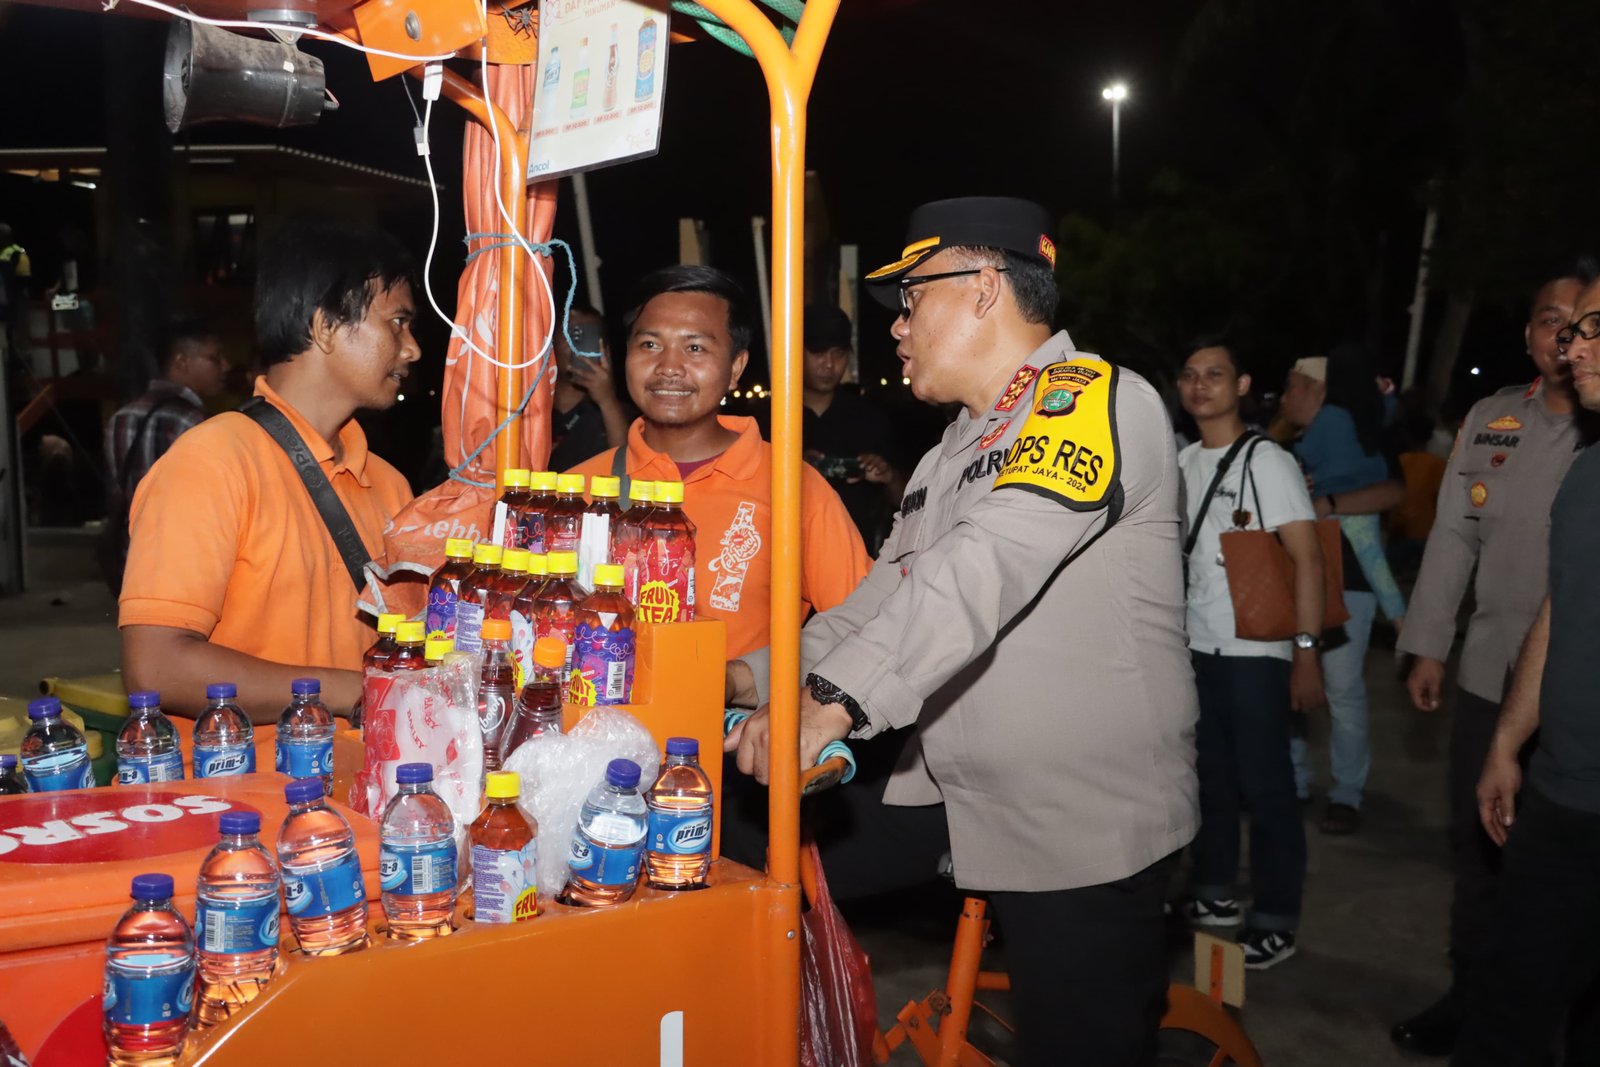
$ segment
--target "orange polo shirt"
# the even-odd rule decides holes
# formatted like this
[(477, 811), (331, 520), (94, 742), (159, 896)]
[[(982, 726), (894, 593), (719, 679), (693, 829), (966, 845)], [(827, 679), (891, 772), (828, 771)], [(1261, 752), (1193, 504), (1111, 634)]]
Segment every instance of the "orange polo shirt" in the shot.
[[(212, 642), (268, 661), (295, 666), (356, 669), (376, 634), (356, 609), (357, 592), (334, 544), (292, 462), (274, 440), (246, 415), (230, 412), (216, 416), (182, 435), (137, 486), (131, 509), (131, 543), (120, 600), (119, 626), (160, 625), (202, 633)], [(413, 497), (407, 481), (393, 466), (369, 452), (365, 434), (353, 418), (339, 430), (342, 457), (336, 464), (333, 447), (268, 385), (265, 377), (257, 377), (254, 391), (286, 415), (316, 458), (351, 517), (370, 555), (382, 553), (382, 535), (392, 516)]]
[[(762, 438), (754, 418), (719, 417), (720, 425), (740, 436), (723, 454), (692, 472), (685, 480), (684, 511), (697, 527), (695, 573), (696, 617), (721, 619), (727, 627), (727, 655), (732, 660), (769, 644), (772, 533), (771, 482), (772, 475), (771, 446)], [(802, 473), (802, 620), (814, 609), (822, 612), (842, 602), (866, 575), (872, 564), (858, 531), (837, 494), (809, 464)], [(627, 465), (628, 476), (647, 480), (680, 480), (679, 469), (670, 457), (651, 448), (643, 439), (643, 419), (636, 419), (629, 431)], [(610, 475), (615, 449), (605, 451), (573, 469), (573, 473)], [(758, 543), (755, 555), (744, 562), (744, 553), (724, 553), (725, 544), (747, 548), (752, 530)]]

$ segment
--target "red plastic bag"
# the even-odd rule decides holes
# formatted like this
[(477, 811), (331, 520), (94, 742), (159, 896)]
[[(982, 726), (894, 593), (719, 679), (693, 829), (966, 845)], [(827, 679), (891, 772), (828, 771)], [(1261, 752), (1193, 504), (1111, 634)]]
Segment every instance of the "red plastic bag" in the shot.
[(803, 938), (801, 966), (802, 1015), (801, 1067), (871, 1067), (873, 1040), (877, 1027), (877, 1007), (868, 956), (856, 940), (831, 897), (815, 843), (809, 841), (803, 846), (815, 879), (815, 893), (808, 893), (810, 908), (801, 918)]

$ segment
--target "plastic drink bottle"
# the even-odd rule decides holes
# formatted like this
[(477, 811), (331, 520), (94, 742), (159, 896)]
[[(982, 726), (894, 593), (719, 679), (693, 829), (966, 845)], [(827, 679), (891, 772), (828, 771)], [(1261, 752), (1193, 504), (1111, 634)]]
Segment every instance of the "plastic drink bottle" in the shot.
[(22, 775), (18, 756), (14, 753), (0, 754), (0, 796), (7, 795), (19, 795), (27, 792), (27, 785)]
[(474, 568), (473, 573), (461, 582), (456, 612), (455, 650), (475, 653), (481, 651), (481, 628), (493, 587), (501, 573), (500, 564), (503, 557), (503, 548), (490, 544), (478, 544), (473, 553)]
[(144, 874), (133, 877), (130, 894), (135, 902), (118, 921), (107, 942), (102, 1006), (104, 1032), (111, 1066), (118, 1067), (173, 1062), (185, 1038), (195, 994), (194, 941), (188, 924), (173, 905), (174, 878), (166, 874)]
[(654, 510), (656, 482), (636, 479), (631, 482), (628, 495), (630, 506), (614, 529), (612, 537), (611, 561), (624, 566), (624, 593), (632, 603), (638, 604), (639, 577), (643, 551), (643, 526), (650, 513)]
[(396, 649), (384, 668), (394, 672), (421, 670), (427, 666), (426, 653), (427, 640), (423, 624), (415, 621), (401, 622), (396, 630)]
[(567, 645), (567, 671), (571, 669), (576, 623), (576, 604), (582, 597), (576, 585), (576, 554), (571, 552), (549, 553), (547, 559), (549, 575), (536, 600), (536, 637), (557, 636)]
[(446, 655), (453, 650), (453, 641), (446, 638), (430, 638), (425, 641), (425, 666), (431, 668), (440, 666), (443, 662)]
[(525, 469), (508, 469), (504, 474), (504, 487), (495, 510), (492, 542), (508, 549), (526, 547), (519, 542), (522, 534), (519, 518), (520, 513), (532, 499), (530, 487), (530, 472)]
[(513, 602), (530, 581), (529, 569), (532, 554), (524, 549), (507, 549), (502, 554), (501, 573), (490, 586), (485, 605), (485, 618), (497, 618), (509, 621)]
[(428, 636), (439, 637), (453, 637), (455, 633), (455, 621), (460, 582), (472, 573), (473, 542), (463, 538), (449, 538), (445, 543), (446, 560), (433, 574), (430, 580), (425, 624)]
[(617, 104), (617, 85), (619, 66), (618, 26), (614, 22), (610, 27), (607, 62), (603, 86), (602, 109), (607, 112), (615, 111)]
[(291, 702), (278, 717), (277, 727), (275, 770), (295, 779), (318, 777), (325, 795), (332, 787), (334, 718), (320, 698), (321, 681), (312, 677), (293, 680)]
[(582, 807), (569, 858), (569, 879), (562, 896), (565, 903), (578, 906), (606, 906), (629, 900), (637, 887), (647, 830), (647, 807), (637, 789), (641, 771), (632, 760), (616, 759), (609, 762), (604, 779), (591, 792)]
[(510, 651), (511, 626), (507, 619), (490, 618), (483, 623), (483, 655), (478, 698), (478, 719), (483, 741), (485, 770), (498, 770), (502, 764), (501, 737), (513, 711), (516, 694), (515, 674)]
[(557, 474), (550, 471), (539, 471), (531, 473), (530, 484), (531, 500), (522, 514), (523, 540), (519, 547), (528, 548), (533, 554), (544, 554), (547, 550), (545, 535), (545, 524), (549, 508), (554, 503), (557, 484)]
[(655, 87), (656, 40), (657, 28), (654, 19), (647, 18), (642, 22), (638, 34), (635, 92), (635, 102), (641, 102), (653, 95)]
[(558, 92), (561, 71), (560, 54), (559, 46), (552, 46), (549, 53), (548, 61), (545, 68), (543, 82), (544, 92), (554, 99), (554, 94)]
[(576, 118), (586, 114), (591, 76), (587, 37), (580, 38), (577, 65), (574, 76), (571, 101), (569, 111), (570, 117)]
[(658, 482), (656, 486), (656, 507), (643, 518), (641, 531), (642, 549), (639, 565), (638, 592), (634, 599), (640, 619), (654, 623), (694, 621), (695, 600), (696, 526), (682, 510), (684, 488), (682, 482)]
[(614, 532), (619, 528), (624, 514), (618, 502), (620, 478), (597, 475), (591, 478), (592, 502), (584, 512), (581, 519), (578, 583), (585, 588), (594, 588), (594, 566), (618, 562), (612, 556), (612, 540)]
[(564, 671), (567, 654), (565, 645), (558, 637), (539, 638), (533, 649), (534, 670), (520, 689), (514, 717), (500, 746), (507, 758), (525, 742), (536, 737), (562, 733)]
[(469, 829), (474, 922), (499, 924), (528, 921), (538, 915), (537, 852), (538, 824), (519, 809), (520, 777), (516, 772), (495, 771), (486, 776), (486, 805)]
[(585, 480), (582, 475), (562, 474), (557, 479), (557, 495), (547, 514), (545, 532), (545, 553), (568, 552), (576, 553), (580, 547), (582, 526), (586, 505), (583, 499)]
[(62, 718), (60, 700), (55, 697), (40, 697), (28, 704), (30, 725), (20, 746), (20, 762), (29, 792), (44, 792), (93, 787), (95, 783), (86, 740), (82, 732)]
[(698, 740), (674, 736), (666, 741), (666, 763), (656, 781), (646, 794), (648, 813), (648, 831), (645, 863), (647, 883), (656, 888), (671, 890), (704, 889), (709, 869), (713, 819), (713, 794), (710, 780), (698, 762)]
[(360, 865), (350, 824), (325, 802), (322, 780), (313, 777), (296, 780), (285, 787), (285, 796), (291, 810), (278, 834), (277, 851), (282, 873), (285, 905), (293, 931), (306, 955), (337, 955), (367, 947), (367, 903)]
[(401, 764), (396, 771), (398, 791), (389, 802), (381, 818), (380, 857), (381, 903), (388, 921), (390, 937), (405, 940), (421, 940), (449, 934), (453, 928), (453, 915), (457, 892), (458, 868), (454, 818), (445, 802), (432, 790), (433, 768), (426, 762)]
[(577, 606), (569, 697), (572, 703), (588, 706), (624, 704), (631, 699), (635, 660), (635, 611), (622, 593), (623, 571), (619, 565), (605, 564), (595, 568), (596, 588)]
[(378, 616), (377, 625), (378, 639), (363, 655), (363, 669), (386, 668), (388, 659), (394, 654), (397, 646), (394, 636), (397, 625), (406, 620), (405, 616), (397, 613), (383, 613)]
[(200, 1026), (215, 1025), (255, 998), (271, 980), (278, 958), (280, 878), (276, 864), (259, 839), (262, 818), (257, 812), (229, 811), (220, 816), (220, 840), (201, 864), (197, 887), (195, 935), (199, 989), (197, 997), (197, 1020)]
[(510, 601), (508, 617), (512, 627), (511, 650), (519, 688), (532, 672), (532, 653), (536, 635), (536, 600), (548, 580), (547, 557), (541, 553), (529, 555), (527, 579), (520, 592)]
[(139, 691), (128, 694), (130, 713), (118, 735), (116, 743), (118, 758), (118, 784), (122, 785), (183, 780), (184, 776), (183, 760), (176, 729), (161, 710), (159, 693), (152, 691)]
[(252, 722), (236, 701), (237, 688), (233, 683), (215, 683), (207, 686), (206, 694), (208, 705), (195, 722), (193, 734), (193, 772), (196, 779), (221, 777), (255, 773), (256, 757)]

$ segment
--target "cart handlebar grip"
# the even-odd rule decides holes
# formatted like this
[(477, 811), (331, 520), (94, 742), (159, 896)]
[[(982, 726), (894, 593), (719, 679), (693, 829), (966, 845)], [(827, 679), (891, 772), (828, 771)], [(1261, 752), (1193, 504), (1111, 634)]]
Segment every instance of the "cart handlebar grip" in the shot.
[[(835, 784), (845, 784), (852, 780), (856, 772), (856, 762), (850, 747), (841, 741), (830, 741), (819, 753), (816, 765), (802, 774), (801, 783), (801, 795), (808, 795), (830, 787)], [(730, 733), (734, 727), (751, 716), (749, 711), (740, 709), (726, 709), (724, 719), (724, 736)]]

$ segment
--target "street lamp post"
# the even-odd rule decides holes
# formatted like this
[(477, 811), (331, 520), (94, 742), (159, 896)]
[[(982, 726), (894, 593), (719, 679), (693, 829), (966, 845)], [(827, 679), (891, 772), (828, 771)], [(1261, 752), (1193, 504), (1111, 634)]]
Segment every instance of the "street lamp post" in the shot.
[(1128, 97), (1128, 90), (1125, 83), (1117, 82), (1102, 89), (1102, 98), (1111, 103), (1112, 127), (1112, 192), (1114, 205), (1120, 201), (1120, 103)]

